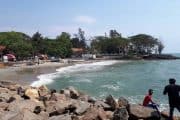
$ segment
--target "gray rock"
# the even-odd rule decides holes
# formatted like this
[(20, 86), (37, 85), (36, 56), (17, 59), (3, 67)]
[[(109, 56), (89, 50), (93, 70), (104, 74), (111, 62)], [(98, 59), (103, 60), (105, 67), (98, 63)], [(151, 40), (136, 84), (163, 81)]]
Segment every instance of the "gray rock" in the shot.
[(61, 91), (60, 89), (60, 93), (65, 95), (65, 96), (70, 98), (71, 97), (70, 94), (70, 90), (66, 89), (62, 89)]
[(88, 102), (88, 101), (90, 97), (89, 95), (84, 94), (80, 94), (79, 99), (78, 97), (79, 100)]
[(49, 116), (49, 114), (47, 112), (43, 111), (41, 111), (38, 115), (44, 118), (44, 120), (48, 120)]
[(105, 111), (106, 113), (107, 120), (112, 120), (113, 118), (113, 116), (114, 112), (110, 111)]
[(46, 104), (46, 110), (49, 114), (51, 116), (59, 115), (63, 113), (64, 113), (68, 112), (66, 111), (72, 104), (72, 102), (68, 100), (60, 100), (56, 101), (47, 101)]
[(52, 101), (56, 101), (61, 100), (66, 101), (67, 100), (65, 95), (64, 94), (54, 93), (50, 96), (49, 100)]
[(125, 107), (119, 107), (121, 108), (117, 108), (114, 113), (113, 116), (113, 120), (128, 120), (129, 116), (127, 111)]
[(1, 88), (0, 86), (0, 93), (9, 93), (10, 91), (10, 90), (6, 88)]
[(7, 110), (7, 109), (9, 105), (8, 103), (4, 102), (0, 102), (0, 110), (2, 111)]
[(44, 96), (48, 94), (49, 94), (49, 89), (44, 85), (43, 85), (39, 87), (38, 90), (40, 96)]
[(64, 115), (54, 116), (49, 118), (48, 120), (72, 120), (71, 115), (66, 114)]
[(85, 101), (81, 101), (79, 100), (77, 101), (71, 105), (75, 107), (75, 113), (79, 115), (80, 115), (86, 112), (87, 109), (90, 108), (90, 103), (89, 103)]
[(25, 90), (25, 96), (26, 96), (31, 99), (38, 99), (39, 98), (39, 94), (37, 89), (31, 88), (29, 88)]
[(7, 93), (0, 93), (0, 101), (3, 102), (7, 102), (10, 98), (11, 96), (12, 98), (13, 94), (9, 92)]
[(76, 99), (81, 95), (79, 93), (74, 87), (70, 86), (71, 87), (65, 88), (70, 91), (70, 96), (72, 99)]
[(0, 81), (0, 87), (3, 88), (7, 88), (12, 91), (16, 91), (17, 89), (20, 85), (18, 85), (18, 84), (6, 81)]
[(36, 106), (39, 106), (43, 109), (45, 109), (43, 103), (38, 101), (30, 100), (24, 100), (20, 101), (15, 101), (9, 104), (8, 108), (6, 108), (10, 111), (14, 111), (15, 112), (20, 111), (24, 109), (26, 109), (32, 112), (34, 111)]
[(128, 111), (129, 113), (129, 104), (128, 100), (123, 97), (120, 97), (118, 100), (118, 106), (121, 107), (126, 107), (126, 108)]
[(89, 108), (85, 114), (84, 114), (80, 120), (107, 120), (106, 112), (101, 108), (94, 107), (90, 107), (92, 108)]
[(112, 95), (110, 95), (106, 97), (105, 102), (106, 103), (111, 106), (111, 109), (114, 110), (118, 107), (118, 105), (116, 101), (115, 100)]
[(129, 112), (130, 118), (131, 119), (136, 119), (134, 120), (139, 119), (151, 119), (155, 120), (160, 118), (160, 117), (159, 113), (155, 110), (150, 108), (139, 105), (130, 105), (130, 110), (129, 108), (130, 112), (129, 110), (130, 114)]
[(23, 110), (15, 112), (11, 112), (11, 111), (7, 113), (2, 117), (0, 118), (3, 120), (47, 120), (45, 119), (41, 116), (37, 115), (26, 109), (23, 109)]
[(102, 107), (104, 110), (110, 110), (111, 108), (111, 106), (107, 104), (100, 100), (97, 100), (94, 105), (98, 107)]

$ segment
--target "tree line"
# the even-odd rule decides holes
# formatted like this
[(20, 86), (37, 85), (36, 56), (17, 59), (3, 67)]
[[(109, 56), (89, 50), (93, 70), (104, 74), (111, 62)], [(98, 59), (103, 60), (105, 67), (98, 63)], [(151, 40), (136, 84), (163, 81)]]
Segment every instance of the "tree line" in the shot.
[(122, 56), (135, 55), (144, 55), (156, 53), (162, 54), (161, 53), (164, 48), (164, 46), (162, 42), (158, 39), (153, 37), (153, 36), (145, 34), (140, 34), (129, 37), (122, 37), (120, 33), (119, 33), (115, 30), (110, 30), (109, 35), (101, 36), (95, 36), (88, 41), (91, 41), (90, 45), (86, 44), (87, 39), (85, 36), (85, 32), (80, 28), (79, 28), (77, 33), (72, 36), (68, 33), (67, 32), (63, 32), (55, 38), (54, 39), (42, 36), (41, 33), (37, 32), (30, 36), (26, 34), (25, 33), (12, 31), (13, 32), (0, 32), (0, 45), (6, 46), (6, 48), (3, 52), (3, 54), (11, 53), (16, 55), (14, 56), (16, 56), (18, 60), (26, 59), (29, 57), (33, 57), (39, 54), (47, 54), (48, 56), (52, 56), (64, 58), (71, 57), (72, 53), (72, 48), (83, 48), (85, 53), (102, 54), (118, 54)]
[(95, 36), (91, 43), (91, 48), (95, 53), (114, 54), (119, 54), (123, 56), (130, 55), (136, 55), (140, 56), (143, 55), (147, 55), (155, 53), (161, 54), (164, 47), (163, 43), (158, 39), (153, 37), (153, 36), (145, 34), (140, 34), (129, 37), (128, 38), (122, 37), (120, 33), (119, 33), (115, 30), (110, 30), (109, 35), (109, 36)]

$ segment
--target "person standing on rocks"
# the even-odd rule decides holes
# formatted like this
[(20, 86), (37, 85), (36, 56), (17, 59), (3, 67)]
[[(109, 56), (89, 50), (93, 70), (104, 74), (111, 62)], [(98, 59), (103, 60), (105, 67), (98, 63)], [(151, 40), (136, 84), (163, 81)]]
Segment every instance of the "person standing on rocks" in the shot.
[(180, 85), (176, 85), (175, 82), (176, 84), (176, 80), (174, 78), (170, 78), (169, 81), (169, 85), (165, 86), (163, 93), (164, 95), (168, 94), (169, 102), (170, 111), (169, 112), (169, 116), (170, 120), (173, 120), (173, 116), (174, 108), (178, 108), (177, 109), (180, 113), (180, 94), (179, 96), (180, 92)]

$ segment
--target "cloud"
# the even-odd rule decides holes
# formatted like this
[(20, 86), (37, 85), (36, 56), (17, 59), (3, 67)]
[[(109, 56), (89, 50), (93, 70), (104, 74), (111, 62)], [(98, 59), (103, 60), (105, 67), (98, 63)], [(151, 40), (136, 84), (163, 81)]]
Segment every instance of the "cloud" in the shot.
[(96, 22), (96, 19), (90, 16), (76, 16), (75, 18), (75, 22), (89, 24), (91, 24)]

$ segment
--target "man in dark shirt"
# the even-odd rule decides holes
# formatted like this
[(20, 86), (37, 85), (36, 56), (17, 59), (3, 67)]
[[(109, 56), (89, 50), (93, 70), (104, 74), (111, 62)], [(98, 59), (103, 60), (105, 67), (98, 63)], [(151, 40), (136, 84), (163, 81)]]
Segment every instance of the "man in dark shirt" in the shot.
[(170, 78), (169, 81), (169, 85), (165, 86), (163, 94), (165, 95), (168, 94), (169, 99), (169, 103), (170, 111), (169, 116), (170, 120), (173, 120), (173, 116), (174, 108), (177, 108), (180, 113), (180, 95), (179, 97), (180, 91), (180, 86), (175, 84), (176, 80), (174, 78)]

